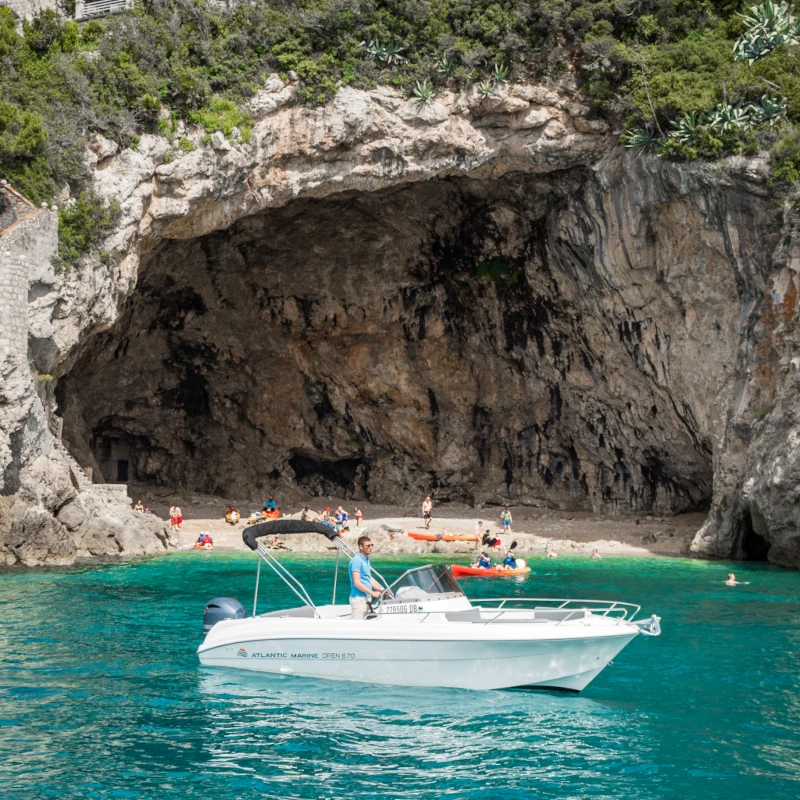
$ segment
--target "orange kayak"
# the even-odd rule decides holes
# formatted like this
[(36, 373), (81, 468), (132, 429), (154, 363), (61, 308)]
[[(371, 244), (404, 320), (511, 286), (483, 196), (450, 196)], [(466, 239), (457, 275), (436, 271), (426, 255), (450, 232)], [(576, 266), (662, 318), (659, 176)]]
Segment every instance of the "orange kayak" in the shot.
[(454, 577), (501, 577), (527, 575), (532, 569), (526, 566), (514, 569), (500, 569), (493, 567), (487, 569), (453, 564), (451, 567), (451, 571)]
[(460, 541), (466, 541), (475, 542), (475, 535), (451, 535), (445, 534), (441, 535), (425, 533), (408, 532), (408, 536), (413, 539), (419, 541), (445, 541), (449, 542)]

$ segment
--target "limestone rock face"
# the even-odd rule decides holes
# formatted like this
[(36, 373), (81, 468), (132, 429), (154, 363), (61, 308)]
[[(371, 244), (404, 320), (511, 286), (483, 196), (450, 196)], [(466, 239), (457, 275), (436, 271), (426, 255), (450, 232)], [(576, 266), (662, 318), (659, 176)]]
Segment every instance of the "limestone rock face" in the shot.
[[(251, 103), (255, 124), (247, 142), (220, 136), (204, 147), (201, 131), (185, 131), (198, 148), (186, 154), (159, 137), (143, 135), (136, 151), (95, 144), (97, 190), (121, 203), (122, 222), (103, 247), (112, 258), (59, 279), (56, 305), (30, 310), (59, 383), (56, 390), (71, 451), (83, 465), (106, 470), (104, 451), (127, 447), (135, 478), (225, 492), (307, 489), (402, 503), (433, 491), (435, 498), (609, 511), (668, 513), (711, 506), (710, 518), (693, 545), (698, 553), (800, 563), (795, 493), (797, 257), (793, 236), (779, 236), (780, 211), (769, 198), (762, 160), (731, 159), (719, 166), (677, 165), (622, 153), (612, 132), (573, 97), (545, 86), (513, 86), (484, 99), (476, 88), (421, 106), (384, 87), (368, 92), (346, 88), (321, 109), (295, 105), (293, 85), (273, 76)], [(86, 510), (66, 500), (56, 519), (67, 531)], [(74, 541), (78, 551), (102, 552), (100, 531)]]

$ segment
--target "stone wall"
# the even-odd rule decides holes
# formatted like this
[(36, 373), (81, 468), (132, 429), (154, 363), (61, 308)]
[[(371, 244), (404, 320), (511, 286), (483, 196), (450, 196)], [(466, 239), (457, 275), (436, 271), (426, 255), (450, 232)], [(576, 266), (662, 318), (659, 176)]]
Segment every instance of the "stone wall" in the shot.
[(57, 213), (43, 209), (38, 209), (7, 186), (1, 186), (0, 192), (13, 201), (12, 213), (4, 215), (6, 221), (11, 221), (10, 225), (0, 232), (0, 318), (3, 322), (0, 332), (0, 357), (22, 355), (27, 354), (29, 276), (32, 263), (45, 259), (49, 265), (49, 255), (54, 252), (57, 245), (58, 223)]

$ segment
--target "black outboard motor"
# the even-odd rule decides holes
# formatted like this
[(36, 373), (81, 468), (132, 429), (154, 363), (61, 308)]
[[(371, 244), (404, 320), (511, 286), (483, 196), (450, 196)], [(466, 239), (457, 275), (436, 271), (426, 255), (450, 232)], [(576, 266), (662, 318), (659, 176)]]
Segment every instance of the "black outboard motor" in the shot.
[(203, 636), (205, 637), (214, 625), (218, 622), (231, 619), (244, 619), (246, 615), (245, 609), (239, 601), (234, 598), (226, 597), (221, 597), (209, 601), (205, 608), (203, 622)]

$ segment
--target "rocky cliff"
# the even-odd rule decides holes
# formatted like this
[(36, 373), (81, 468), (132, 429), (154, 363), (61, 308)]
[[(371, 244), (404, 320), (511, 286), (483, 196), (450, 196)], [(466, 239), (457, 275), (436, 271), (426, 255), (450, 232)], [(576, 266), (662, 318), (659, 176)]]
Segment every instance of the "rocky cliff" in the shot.
[[(392, 502), (433, 491), (439, 500), (528, 504), (613, 512), (712, 510), (693, 547), (700, 553), (800, 564), (796, 487), (795, 408), (798, 249), (790, 228), (781, 236), (781, 210), (770, 198), (760, 160), (731, 160), (720, 165), (684, 166), (623, 154), (605, 126), (569, 95), (538, 86), (514, 86), (483, 99), (476, 90), (421, 106), (387, 89), (364, 92), (344, 88), (328, 106), (314, 109), (293, 104), (294, 86), (273, 78), (252, 103), (256, 123), (248, 142), (214, 133), (207, 147), (200, 131), (179, 129), (174, 142), (145, 135), (134, 152), (97, 137), (91, 144), (98, 190), (121, 203), (123, 216), (102, 261), (60, 278), (33, 312), (31, 351), (38, 369), (54, 374), (66, 441), (73, 455), (100, 480), (118, 451), (127, 453), (135, 478), (222, 492), (304, 488)], [(193, 153), (176, 148), (179, 135), (196, 142)]]

